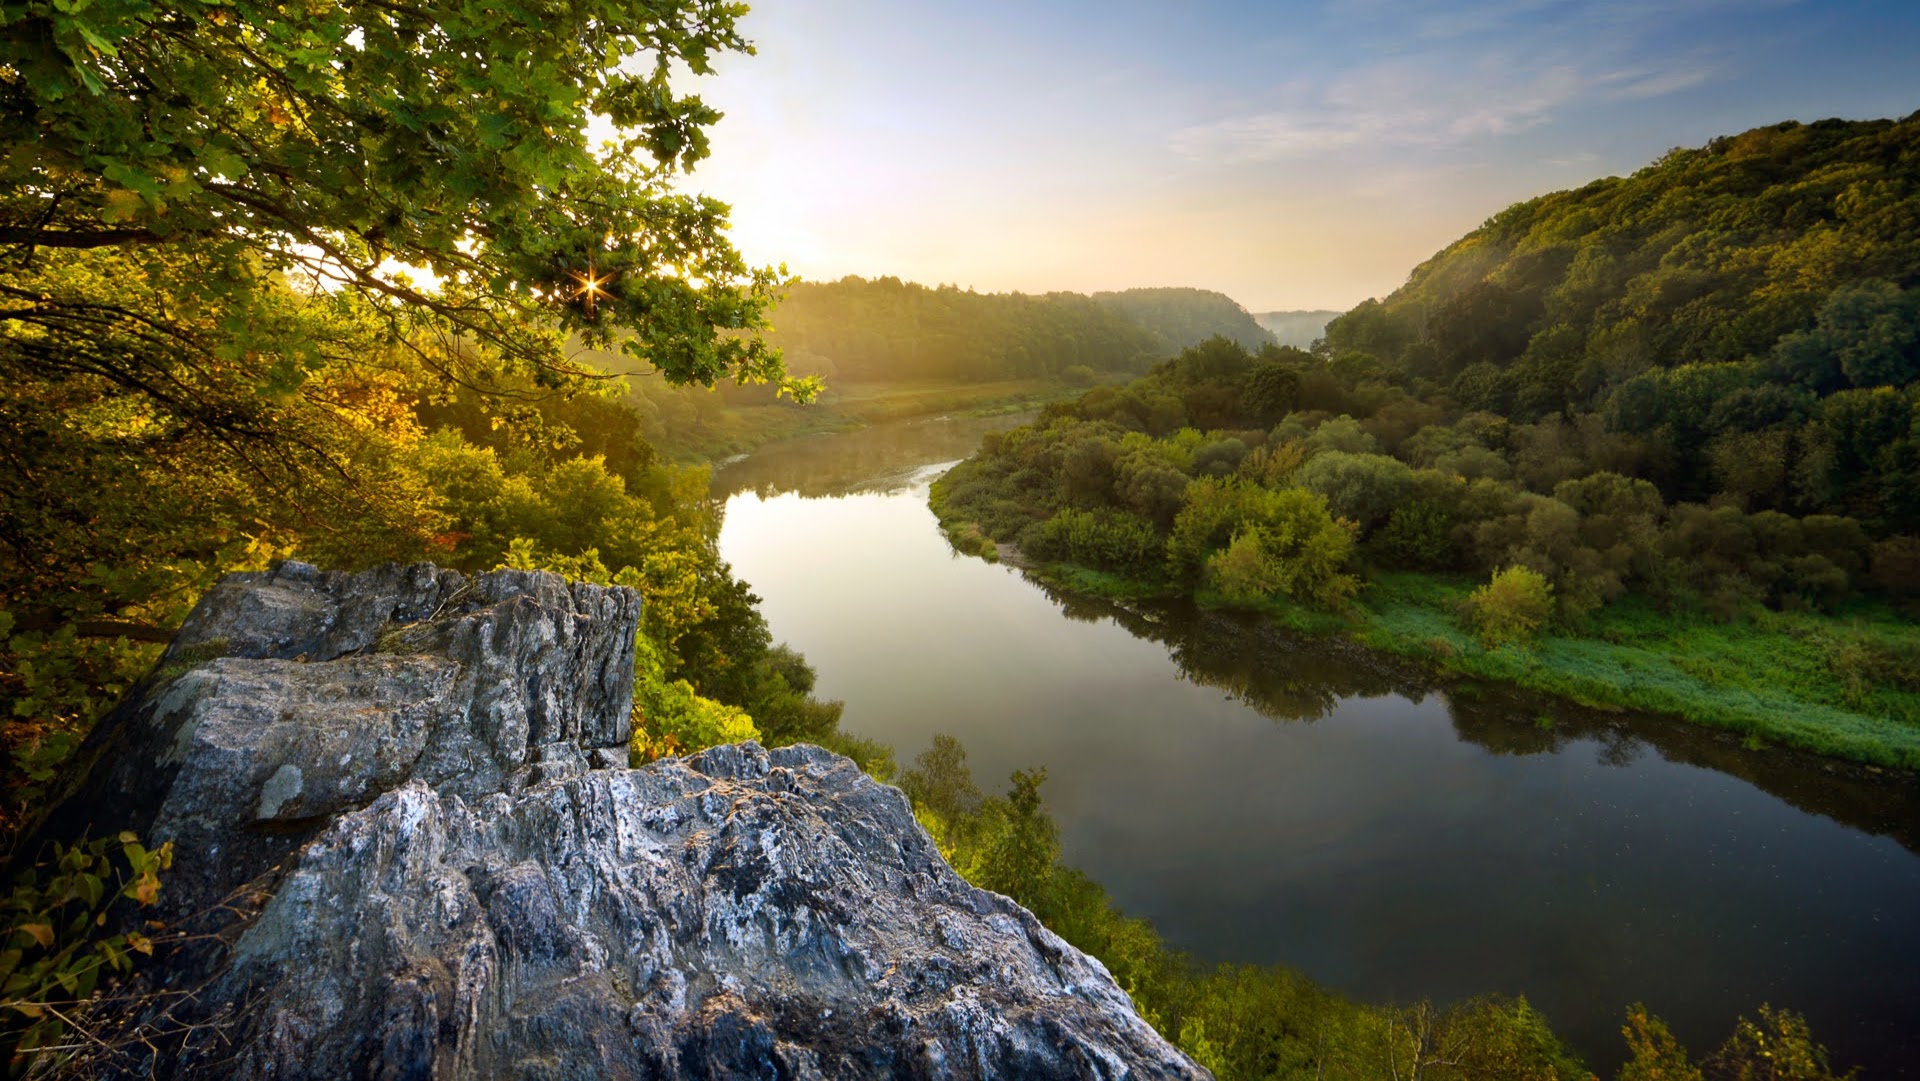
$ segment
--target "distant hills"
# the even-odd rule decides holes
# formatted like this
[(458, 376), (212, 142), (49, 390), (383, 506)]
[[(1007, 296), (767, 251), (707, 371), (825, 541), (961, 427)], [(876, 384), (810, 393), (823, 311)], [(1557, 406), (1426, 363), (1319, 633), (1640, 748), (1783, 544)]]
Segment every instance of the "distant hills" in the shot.
[(1043, 294), (983, 293), (948, 285), (929, 287), (893, 278), (848, 277), (832, 282), (795, 283), (773, 311), (770, 340), (784, 351), (791, 369), (846, 381), (949, 379), (965, 381), (1062, 376), (1077, 368), (1082, 379), (1096, 372), (1139, 372), (1189, 346), (1218, 335), (1254, 349), (1274, 341), (1239, 304), (1221, 293), (1189, 288), (1145, 288), (1088, 295), (1060, 292)]
[(1168, 355), (1216, 336), (1224, 337), (1250, 349), (1256, 349), (1273, 341), (1272, 336), (1238, 303), (1221, 293), (1194, 288), (1161, 287), (1094, 293), (1093, 297), (1162, 337), (1168, 344)]
[(1313, 310), (1309, 311), (1276, 311), (1253, 314), (1252, 318), (1279, 344), (1304, 349), (1309, 348), (1313, 342), (1324, 336), (1327, 325), (1342, 312), (1330, 310)]
[(790, 368), (845, 381), (922, 380), (982, 380), (1060, 376), (1072, 368), (1136, 372), (1172, 353), (1164, 339), (1111, 307), (1077, 293), (981, 293), (948, 285), (928, 287), (889, 276), (872, 279), (849, 277), (832, 282), (794, 283), (771, 313), (773, 331), (766, 337), (786, 353)]

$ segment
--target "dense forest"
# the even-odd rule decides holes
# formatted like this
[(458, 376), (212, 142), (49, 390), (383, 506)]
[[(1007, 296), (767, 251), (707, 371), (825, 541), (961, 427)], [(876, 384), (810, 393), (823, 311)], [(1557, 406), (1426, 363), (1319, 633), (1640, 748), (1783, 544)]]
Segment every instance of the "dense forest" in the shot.
[(1920, 587), (1920, 198), (1920, 116), (1897, 122), (1783, 124), (1674, 153), (1635, 174), (1514, 206), (1416, 270), (1403, 289), (1334, 320), (1317, 352), (1209, 340), (1124, 387), (1098, 387), (987, 443), (936, 487), (936, 505), (959, 543), (1008, 542), (1096, 588), (1171, 590), (1258, 608), (1462, 671), (1518, 681), (1592, 702), (1650, 707), (1863, 762), (1920, 767), (1920, 637), (1910, 616)]

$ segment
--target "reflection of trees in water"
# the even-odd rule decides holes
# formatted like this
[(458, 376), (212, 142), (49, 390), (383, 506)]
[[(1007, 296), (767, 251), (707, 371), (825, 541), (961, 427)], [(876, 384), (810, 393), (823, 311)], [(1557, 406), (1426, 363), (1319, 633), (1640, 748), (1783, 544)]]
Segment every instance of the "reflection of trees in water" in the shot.
[(1608, 767), (1628, 767), (1650, 751), (1665, 760), (1736, 777), (1808, 813), (1824, 816), (1847, 826), (1891, 837), (1909, 850), (1920, 851), (1920, 779), (1909, 774), (1866, 767), (1781, 748), (1749, 749), (1739, 735), (1653, 715), (1596, 710), (1516, 690), (1470, 684), (1454, 688), (1449, 695), (1449, 712), (1459, 737), (1497, 754), (1557, 753), (1581, 743), (1596, 747), (1596, 761)]
[(712, 492), (719, 499), (750, 490), (763, 499), (792, 492), (808, 498), (837, 497), (860, 493), (900, 491), (911, 485), (916, 474), (927, 465), (956, 460), (973, 453), (986, 432), (1013, 427), (1027, 418), (1023, 416), (938, 418), (888, 423), (852, 432), (801, 437), (769, 445), (751, 455), (716, 470)]
[(1270, 719), (1283, 722), (1317, 720), (1329, 714), (1342, 698), (1400, 694), (1418, 702), (1429, 688), (1407, 678), (1391, 662), (1334, 640), (1296, 640), (1256, 620), (1202, 610), (1188, 603), (1164, 602), (1137, 606), (1074, 593), (1029, 576), (1071, 619), (1090, 623), (1110, 619), (1137, 637), (1163, 645), (1186, 680), (1219, 689)]
[[(1895, 840), (1909, 850), (1920, 851), (1920, 778), (1776, 748), (1748, 749), (1737, 735), (1662, 717), (1594, 709), (1503, 686), (1463, 682), (1444, 690), (1451, 722), (1459, 738), (1495, 754), (1519, 756), (1591, 751), (1602, 766), (1625, 769), (1651, 752), (1666, 760), (1737, 777), (1801, 810)], [(1398, 694), (1416, 703), (1442, 687), (1439, 679), (1422, 667), (1342, 641), (1296, 637), (1255, 618), (1203, 610), (1184, 602), (1125, 604), (1065, 591), (1028, 575), (1072, 619), (1089, 622), (1111, 619), (1134, 635), (1163, 645), (1185, 679), (1219, 689), (1277, 722), (1312, 721), (1328, 716), (1343, 698)]]

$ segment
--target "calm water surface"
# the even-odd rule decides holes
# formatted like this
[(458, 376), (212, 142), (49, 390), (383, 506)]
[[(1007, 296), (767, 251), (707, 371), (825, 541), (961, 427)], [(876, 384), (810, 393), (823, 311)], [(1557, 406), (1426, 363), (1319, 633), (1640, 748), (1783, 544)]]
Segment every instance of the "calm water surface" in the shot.
[(721, 551), (759, 595), (775, 635), (803, 651), (820, 672), (820, 693), (846, 701), (845, 727), (891, 743), (905, 764), (940, 731), (961, 738), (982, 787), (997, 788), (1014, 768), (1047, 766), (1046, 801), (1060, 824), (1065, 857), (1104, 885), (1127, 912), (1149, 918), (1170, 942), (1209, 960), (1288, 964), (1362, 1000), (1450, 1000), (1490, 991), (1526, 995), (1593, 1065), (1609, 1073), (1625, 1051), (1617, 1033), (1626, 1004), (1644, 1000), (1696, 1054), (1718, 1045), (1738, 1015), (1766, 1002), (1803, 1011), (1840, 1065), (1864, 1065), (1869, 1077), (1920, 1076), (1920, 788), (1911, 776), (1879, 774), (1776, 751), (1749, 753), (1730, 739), (1656, 719), (1601, 714), (1488, 688), (1442, 690), (1417, 670), (1340, 645), (1300, 641), (1249, 622), (1184, 606), (1124, 607), (1054, 593), (1010, 568), (952, 555), (926, 505), (927, 483), (1004, 419), (919, 422), (777, 444), (717, 472), (714, 485), (728, 499)]

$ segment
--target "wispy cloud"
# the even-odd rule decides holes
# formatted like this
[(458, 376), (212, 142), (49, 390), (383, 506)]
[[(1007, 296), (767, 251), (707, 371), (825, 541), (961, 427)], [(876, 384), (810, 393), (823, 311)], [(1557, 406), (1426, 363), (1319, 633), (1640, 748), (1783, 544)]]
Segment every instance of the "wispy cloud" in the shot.
[(1596, 84), (1605, 88), (1605, 96), (1612, 100), (1629, 100), (1655, 98), (1682, 91), (1708, 82), (1718, 74), (1718, 67), (1709, 63), (1654, 71), (1641, 70), (1611, 73), (1596, 80)]
[(1303, 157), (1355, 148), (1423, 146), (1448, 147), (1515, 134), (1549, 123), (1560, 110), (1585, 101), (1647, 99), (1683, 91), (1712, 79), (1717, 71), (1710, 63), (1588, 71), (1572, 64), (1524, 66), (1505, 53), (1491, 53), (1467, 70), (1428, 61), (1399, 60), (1371, 65), (1339, 77), (1320, 89), (1292, 86), (1280, 106), (1226, 116), (1178, 129), (1168, 140), (1173, 153), (1190, 160), (1230, 164)]

